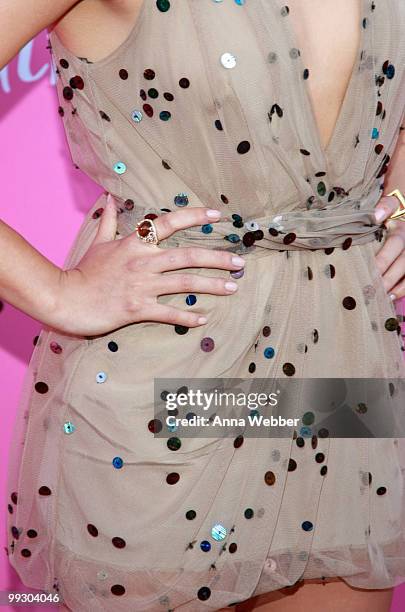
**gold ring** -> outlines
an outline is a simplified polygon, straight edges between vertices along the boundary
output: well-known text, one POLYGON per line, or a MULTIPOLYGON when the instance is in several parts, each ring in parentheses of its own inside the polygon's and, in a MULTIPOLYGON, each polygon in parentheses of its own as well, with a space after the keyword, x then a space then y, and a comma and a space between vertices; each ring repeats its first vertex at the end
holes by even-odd
POLYGON ((156 227, 152 219, 144 218, 136 224, 135 231, 139 239, 149 244, 159 245, 159 239, 158 239, 156 227))
POLYGON ((399 205, 395 212, 387 219, 405 221, 405 199, 403 195, 399 189, 395 189, 390 193, 386 195, 391 196, 396 196, 399 201, 399 205))

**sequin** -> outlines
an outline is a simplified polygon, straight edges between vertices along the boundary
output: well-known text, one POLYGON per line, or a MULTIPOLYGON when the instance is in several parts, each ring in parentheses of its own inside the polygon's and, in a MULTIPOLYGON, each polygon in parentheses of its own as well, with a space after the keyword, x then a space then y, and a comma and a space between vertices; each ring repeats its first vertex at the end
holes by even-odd
POLYGON ((213 339, 209 337, 206 337, 202 339, 200 344, 201 348, 204 352, 210 352, 214 349, 215 345, 215 344, 213 339))
POLYGON ((170 473, 169 473, 166 478, 166 482, 171 485, 172 485, 176 484, 179 480, 180 479, 180 475, 178 473, 174 472, 170 473))
POLYGON ((312 411, 308 411, 304 413, 302 417, 302 421, 304 425, 310 425, 314 423, 315 419, 315 415, 312 411))
POLYGON ((206 540, 205 540, 200 543, 200 547, 203 552, 209 552, 211 549, 211 543, 206 540))
POLYGON ((226 539, 225 538, 227 534, 227 529, 222 525, 220 524, 216 524, 212 527, 211 531, 211 535, 216 541, 220 541, 224 539, 226 539))
POLYGON ((283 368, 282 368, 285 375, 289 376, 293 376, 295 373, 295 368, 293 364, 291 363, 285 363, 284 365, 283 363, 283 368))
POLYGON ((168 0, 157 0, 156 3, 157 8, 162 12, 167 12, 170 8, 170 1, 168 0))
POLYGON ((234 448, 240 448, 242 445, 244 441, 244 439, 243 435, 238 435, 234 440, 233 444, 234 448))
POLYGON ((118 457, 114 457, 112 461, 112 465, 117 469, 121 469, 122 468, 124 463, 122 458, 117 456, 118 457))
POLYGON ((112 544, 117 548, 123 548, 127 545, 126 544, 125 540, 120 537, 113 537, 112 540, 112 544))
POLYGON ((107 347, 108 345, 108 349, 112 352, 117 352, 118 350, 118 344, 116 342, 112 341, 109 341, 107 347))
POLYGON ((356 302, 354 298, 350 296, 346 296, 342 301, 342 303, 345 309, 349 310, 353 310, 356 306, 356 302))
POLYGON ((266 484, 270 486, 274 484, 276 480, 276 477, 273 471, 267 471, 265 474, 264 479, 266 484))
POLYGON ((179 86, 184 89, 188 88, 190 86, 190 82, 188 78, 184 77, 182 77, 179 81, 179 86))
POLYGON ((196 517, 197 513, 193 510, 188 510, 185 515, 187 520, 194 520, 196 517))
POLYGON ((148 423, 148 428, 151 433, 159 433, 162 429, 162 422, 158 419, 151 419, 148 423))
POLYGON ((184 207, 188 205, 189 203, 188 195, 185 193, 178 193, 174 198, 174 204, 179 207, 184 207))
POLYGON ((68 421, 64 423, 63 428, 65 434, 72 434, 76 429, 75 425, 72 422, 68 421))
POLYGON ((320 470, 320 474, 323 476, 326 475, 327 471, 327 469, 328 469, 326 465, 322 466, 320 470))
POLYGON ((228 552, 232 554, 236 552, 237 548, 237 544, 236 543, 232 543, 229 545, 228 552))
POLYGON ((253 362, 251 362, 248 367, 248 370, 250 373, 254 373, 256 370, 256 364, 253 362))
POLYGON ((31 551, 28 549, 25 548, 21 550, 21 554, 22 556, 27 558, 31 556, 31 551))
POLYGON ((243 244, 247 247, 249 247, 253 245, 255 240, 253 232, 246 232, 243 236, 242 240, 243 244))
POLYGON ((297 463, 294 459, 290 458, 288 464, 288 471, 295 471, 295 470, 297 467, 297 463))
POLYGON ((289 52, 290 57, 293 59, 295 59, 299 57, 300 53, 299 49, 295 48, 291 48, 289 52))
POLYGON ((45 485, 42 485, 38 490, 39 495, 43 496, 47 496, 51 495, 51 491, 49 487, 45 485))
POLYGON ((231 69, 235 67, 236 65, 236 59, 234 55, 229 52, 226 52, 221 55, 220 60, 221 63, 224 68, 231 69))
POLYGON ((237 152, 240 154, 244 154, 247 153, 250 149, 250 143, 247 141, 242 141, 238 144, 237 148, 237 152))
POLYGON ((42 381, 38 381, 40 382, 35 383, 35 389, 38 393, 43 394, 47 393, 49 389, 48 385, 44 382, 42 381))
POLYGON ((66 59, 62 58, 59 63, 62 68, 67 69, 69 67, 69 63, 66 59))
POLYGON ((248 508, 244 511, 244 515, 246 519, 250 519, 254 516, 254 512, 253 509, 249 508, 248 508))
POLYGON ((96 374, 96 382, 99 383, 104 383, 107 379, 107 375, 105 372, 101 371, 96 374))
POLYGON ((308 521, 304 521, 301 526, 304 531, 311 531, 313 529, 313 525, 312 522, 308 521))
POLYGON ((380 486, 382 487, 377 488, 376 492, 378 496, 379 495, 383 495, 385 494, 387 490, 385 486, 380 486))
POLYGON ((97 574, 97 579, 101 581, 103 581, 107 579, 108 577, 108 573, 106 571, 102 570, 100 570, 97 574))
POLYGON ((66 85, 63 89, 62 96, 63 94, 64 99, 68 100, 68 101, 72 100, 74 93, 71 87, 67 86, 66 85))
POLYGON ((166 110, 159 112, 159 118, 164 121, 166 121, 170 119, 171 115, 172 114, 168 111, 166 110))
POLYGON ((141 111, 137 109, 136 109, 132 111, 131 116, 134 122, 139 123, 142 119, 143 115, 141 111))
POLYGON ((96 527, 92 524, 87 524, 87 530, 90 535, 94 537, 97 537, 98 535, 98 531, 97 527, 96 527))
POLYGON ((371 138, 373 139, 377 139, 379 136, 379 131, 375 126, 372 130, 372 133, 371 138))
POLYGON ((266 347, 264 350, 264 356, 268 359, 270 359, 274 357, 275 353, 275 351, 273 347, 266 347))
POLYGON ((201 231, 205 234, 208 234, 212 232, 213 230, 213 226, 210 224, 205 224, 201 227, 201 231))
POLYGON ((163 95, 164 98, 168 101, 173 101, 174 99, 174 95, 172 93, 168 92, 164 92, 163 95))
POLYGON ((57 342, 53 341, 50 344, 50 348, 53 353, 57 354, 61 354, 62 352, 62 348, 57 342))
POLYGON ((119 75, 122 80, 127 80, 129 75, 128 76, 128 71, 125 69, 120 69, 119 71, 119 75))
POLYGON ((315 461, 318 463, 322 463, 325 459, 325 455, 322 453, 317 453, 315 456, 315 461))
POLYGON ((397 318, 391 317, 386 320, 384 326, 386 330, 391 331, 396 331, 399 326, 399 323, 397 318))
POLYGON ((36 538, 38 535, 37 531, 33 529, 28 529, 27 532, 27 537, 32 538, 36 538))
POLYGON ((195 295, 191 294, 187 296, 185 301, 188 306, 192 306, 197 302, 197 298, 195 295))
POLYGON ((113 167, 114 172, 115 172, 120 175, 126 172, 127 168, 125 163, 120 161, 118 162, 116 162, 113 167))
POLYGON ((216 120, 215 120, 214 124, 217 130, 222 131, 223 131, 223 129, 221 121, 218 119, 216 120))
POLYGON ((175 325, 174 329, 177 334, 182 335, 186 334, 189 330, 189 328, 185 326, 179 325, 175 325))
POLYGON ((208 600, 211 595, 211 591, 209 587, 204 586, 199 589, 197 594, 198 598, 199 599, 203 601, 208 600))
POLYGON ((84 87, 84 82, 81 76, 77 75, 70 79, 69 83, 72 88, 73 89, 77 89, 82 90, 84 87))
POLYGON ((303 437, 299 436, 296 439, 296 445, 301 448, 302 447, 304 447, 305 443, 305 439, 303 437))
POLYGON ((121 596, 126 592, 124 586, 119 584, 115 584, 111 586, 111 593, 117 596, 121 596))
POLYGON ((132 199, 128 199, 124 202, 124 206, 125 210, 129 210, 127 211, 133 210, 134 206, 134 201, 132 199))
POLYGON ((262 330, 262 333, 264 337, 266 337, 270 336, 271 332, 271 330, 270 326, 264 326, 262 330))
POLYGON ((169 450, 176 451, 180 449, 181 445, 181 441, 179 438, 175 437, 172 437, 167 440, 167 448, 168 446, 169 450))

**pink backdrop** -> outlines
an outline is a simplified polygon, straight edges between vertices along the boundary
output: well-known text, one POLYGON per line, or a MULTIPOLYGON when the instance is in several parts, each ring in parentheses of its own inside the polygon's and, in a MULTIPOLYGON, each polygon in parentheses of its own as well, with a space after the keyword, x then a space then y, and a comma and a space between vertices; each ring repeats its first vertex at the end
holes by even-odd
MULTIPOLYGON (((58 265, 62 265, 65 257, 86 212, 102 190, 72 165, 66 143, 61 120, 57 111, 58 106, 45 33, 41 33, 35 40, 28 44, 10 64, 0 72, 0 140, 2 147, 0 170, 0 183, 3 187, 0 199, 0 217, 19 232, 42 253, 58 265)), ((0 371, 2 419, 2 431, 0 488, 1 506, 7 513, 5 484, 9 441, 16 412, 23 376, 33 348, 33 341, 40 328, 40 324, 9 305, 0 303, 0 371)), ((2 520, 1 536, 2 540, 0 566, 0 591, 31 592, 19 580, 7 559, 6 548, 5 520, 2 520)), ((399 612, 405 609, 405 584, 395 590, 392 612, 399 612)), ((42 608, 31 606, 32 612, 40 612, 42 608)), ((46 607, 50 611, 58 608, 46 607)))

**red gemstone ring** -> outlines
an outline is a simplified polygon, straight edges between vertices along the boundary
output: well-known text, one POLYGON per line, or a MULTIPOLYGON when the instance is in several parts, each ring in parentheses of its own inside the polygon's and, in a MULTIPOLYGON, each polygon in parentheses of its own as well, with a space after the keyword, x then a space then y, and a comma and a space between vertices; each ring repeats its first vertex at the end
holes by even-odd
POLYGON ((147 243, 157 245, 159 244, 159 240, 157 235, 157 231, 153 220, 148 218, 144 218, 136 224, 135 231, 139 239, 147 243))

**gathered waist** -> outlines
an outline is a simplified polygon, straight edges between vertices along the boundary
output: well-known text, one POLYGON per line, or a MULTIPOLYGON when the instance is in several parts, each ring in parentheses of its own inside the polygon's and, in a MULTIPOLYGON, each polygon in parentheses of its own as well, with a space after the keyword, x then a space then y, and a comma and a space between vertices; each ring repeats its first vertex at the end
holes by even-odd
MULTIPOLYGON (((320 209, 294 210, 284 213, 268 215, 253 219, 247 219, 236 213, 230 213, 217 222, 176 231, 172 236, 160 242, 161 247, 194 246, 225 250, 245 254, 258 249, 285 250, 309 250, 341 248, 346 249, 353 245, 359 245, 382 239, 386 226, 375 222, 374 209, 381 196, 381 187, 377 186, 362 198, 346 198, 337 204, 320 209)), ((119 234, 126 235, 134 231, 137 222, 152 210, 135 207, 130 212, 121 206, 118 221, 119 234)))

